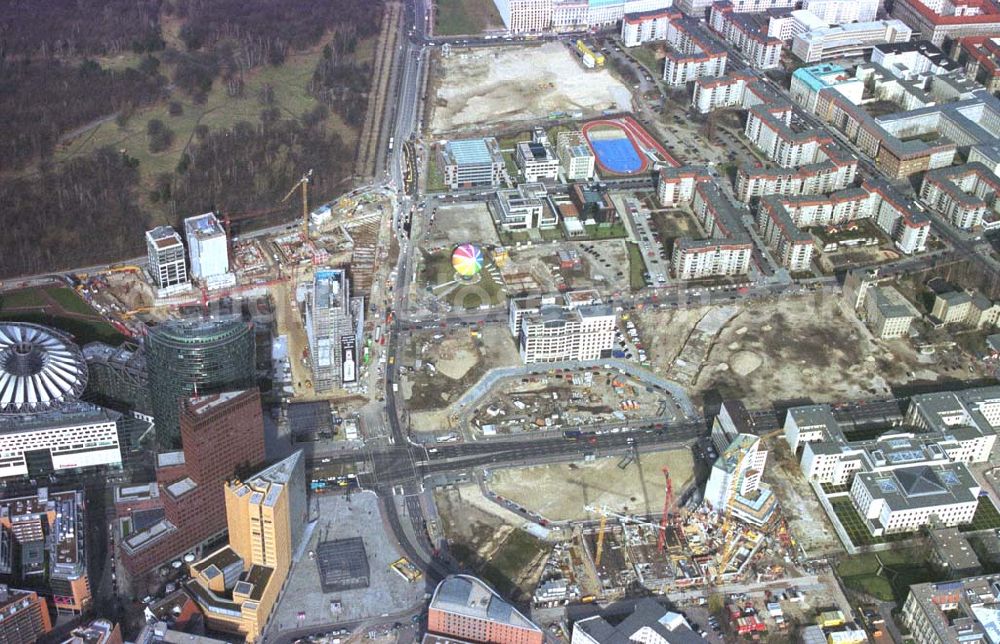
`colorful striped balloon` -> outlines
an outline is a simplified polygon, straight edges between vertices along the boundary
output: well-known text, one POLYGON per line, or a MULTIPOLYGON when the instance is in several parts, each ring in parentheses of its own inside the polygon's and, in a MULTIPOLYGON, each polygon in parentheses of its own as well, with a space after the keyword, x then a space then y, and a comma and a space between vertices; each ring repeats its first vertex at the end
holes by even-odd
POLYGON ((463 277, 471 277, 479 273, 483 266, 483 255, 481 250, 478 246, 468 243, 459 245, 453 252, 452 259, 452 266, 458 274, 463 277))

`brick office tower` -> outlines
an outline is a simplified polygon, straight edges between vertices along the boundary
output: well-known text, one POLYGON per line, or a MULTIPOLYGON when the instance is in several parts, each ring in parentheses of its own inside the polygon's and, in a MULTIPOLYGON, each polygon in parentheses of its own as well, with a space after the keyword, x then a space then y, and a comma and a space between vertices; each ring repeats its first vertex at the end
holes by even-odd
POLYGON ((265 458, 263 419, 259 390, 249 389, 186 399, 181 406, 179 420, 183 451, 159 454, 157 461, 157 483, 160 489, 159 497, 164 513, 163 519, 150 527, 125 539, 121 544, 121 560, 132 580, 159 565, 182 556, 210 538, 220 534, 226 529, 225 483, 235 475, 238 468, 258 466, 265 458))
POLYGON ((452 575, 439 582, 429 605, 427 631, 432 634, 459 641, 495 644, 543 644, 545 638, 542 630, 498 595, 480 579, 466 575, 452 575))
POLYGON ((16 589, 0 584, 0 642, 12 644, 32 644, 52 629, 51 619, 48 610, 46 600, 33 591, 16 589))

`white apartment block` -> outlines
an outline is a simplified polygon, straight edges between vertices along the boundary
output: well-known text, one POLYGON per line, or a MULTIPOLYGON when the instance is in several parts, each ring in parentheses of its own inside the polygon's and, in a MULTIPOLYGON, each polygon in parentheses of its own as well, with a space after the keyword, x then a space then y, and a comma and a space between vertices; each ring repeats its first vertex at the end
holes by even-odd
POLYGON ((670 11, 661 10, 656 11, 625 15, 622 21, 621 40, 626 47, 634 47, 650 41, 666 41, 669 23, 672 15, 670 11))
POLYGON ((161 226, 146 232, 148 267, 151 276, 160 294, 164 295, 185 289, 189 286, 185 250, 179 234, 171 226, 161 226))
POLYGON ((719 243, 712 240, 691 240, 677 239, 675 243, 672 256, 672 270, 677 279, 688 280, 719 276, 745 275, 748 271, 752 253, 752 244, 719 243))
POLYGON ((879 3, 878 0, 804 0, 802 8, 811 12, 821 20, 829 24, 841 24, 855 22, 871 22, 876 20, 879 3))
POLYGON ((683 237, 675 240, 671 258, 672 270, 678 279, 693 279, 715 276, 745 275, 749 270, 753 247, 753 242, 743 228, 740 215, 717 186, 711 182, 700 182, 696 184, 692 201, 692 209, 704 229, 711 236, 707 239, 699 240, 683 237))
POLYGON ((713 4, 711 9, 710 22, 712 29, 721 35, 725 41, 735 46, 753 69, 764 70, 779 67, 783 41, 769 34, 769 20, 765 14, 737 13, 727 0, 713 4))
POLYGON ((559 132, 557 140, 557 151, 561 171, 567 181, 589 181, 594 177, 596 160, 593 152, 585 140, 581 132, 576 131, 572 132, 559 132))
POLYGON ((822 148, 832 143, 832 139, 822 132, 793 126, 792 121, 793 112, 789 104, 783 105, 758 105, 750 108, 745 129, 745 136, 761 150, 767 158, 784 168, 790 168, 815 163, 825 156, 822 152, 822 148))
POLYGON ((924 252, 930 231, 930 220, 926 215, 912 208, 889 185, 871 180, 866 180, 862 187, 871 193, 869 204, 869 215, 880 229, 892 238, 897 249, 906 254, 924 252))
POLYGON ((792 40, 792 53, 804 62, 811 63, 833 58, 854 57, 864 55, 876 45, 887 43, 898 43, 910 41, 912 30, 900 20, 893 19, 868 22, 851 23, 835 27, 821 26, 794 36, 792 40))
POLYGON ((556 305, 545 305, 537 312, 528 312, 522 316, 518 342, 520 355, 525 364, 544 362, 580 361, 596 360, 609 357, 614 345, 617 316, 609 305, 596 304, 572 308, 556 305))
POLYGON ((719 109, 738 106, 742 104, 748 79, 740 74, 734 74, 721 77, 700 79, 695 82, 691 105, 704 114, 719 109))
POLYGON ((1000 204, 997 196, 1000 191, 1000 179, 986 166, 980 163, 971 163, 961 166, 952 166, 928 171, 924 176, 920 194, 922 200, 933 210, 941 214, 954 226, 960 229, 969 230, 984 224, 984 219, 995 223, 986 227, 989 228, 1000 224, 1000 219, 997 215, 1000 204))
POLYGON ((800 229, 789 213, 788 204, 775 194, 762 198, 758 208, 757 225, 766 244, 774 251, 782 265, 792 272, 809 271, 814 248, 814 243, 811 235, 800 229))
POLYGON ((679 55, 673 52, 668 52, 665 61, 663 79, 669 85, 675 87, 684 86, 687 82, 702 78, 709 78, 724 75, 728 55, 724 52, 717 52, 709 54, 687 54, 679 55))
POLYGON ((550 29, 553 18, 553 0, 493 0, 508 31, 514 34, 542 32, 550 29))
POLYGON ((661 205, 668 208, 677 207, 691 202, 694 196, 694 191, 698 182, 710 180, 710 176, 704 168, 694 166, 665 167, 659 171, 657 179, 657 196, 661 205))
POLYGON ((770 195, 794 196, 801 195, 822 195, 845 189, 854 182, 856 176, 858 160, 835 145, 826 145, 820 151, 823 159, 812 164, 807 164, 797 168, 781 169, 758 168, 746 165, 741 166, 737 171, 736 194, 740 202, 748 203, 752 198, 770 195))
POLYGON ((670 21, 667 31, 667 42, 670 46, 665 61, 663 80, 672 86, 682 86, 688 82, 701 78, 722 76, 725 72, 727 57, 726 50, 716 37, 700 22, 691 18, 676 18, 670 21))
POLYGON ((122 461, 118 431, 119 413, 76 401, 56 411, 26 416, 10 416, 0 420, 0 478, 29 475, 28 454, 32 454, 35 461, 42 452, 51 461, 52 469, 57 471, 104 465, 120 465, 122 461))

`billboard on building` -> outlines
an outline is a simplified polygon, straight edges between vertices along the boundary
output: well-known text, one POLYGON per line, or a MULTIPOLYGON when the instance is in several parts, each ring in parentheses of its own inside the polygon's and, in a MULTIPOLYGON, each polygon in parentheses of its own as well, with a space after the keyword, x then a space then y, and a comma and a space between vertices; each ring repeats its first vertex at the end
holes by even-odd
POLYGON ((341 337, 341 355, 342 385, 345 387, 356 383, 358 379, 358 366, 357 349, 355 336, 351 335, 345 335, 341 337))

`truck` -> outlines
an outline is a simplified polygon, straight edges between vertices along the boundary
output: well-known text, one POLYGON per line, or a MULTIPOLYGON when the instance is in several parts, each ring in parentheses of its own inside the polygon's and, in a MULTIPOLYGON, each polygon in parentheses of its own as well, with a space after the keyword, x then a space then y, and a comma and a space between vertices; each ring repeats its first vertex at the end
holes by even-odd
POLYGON ((578 429, 573 430, 567 430, 563 432, 564 438, 574 440, 579 439, 582 435, 582 431, 578 429))

